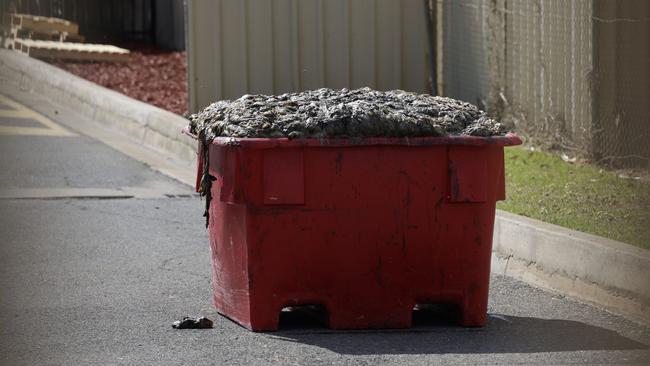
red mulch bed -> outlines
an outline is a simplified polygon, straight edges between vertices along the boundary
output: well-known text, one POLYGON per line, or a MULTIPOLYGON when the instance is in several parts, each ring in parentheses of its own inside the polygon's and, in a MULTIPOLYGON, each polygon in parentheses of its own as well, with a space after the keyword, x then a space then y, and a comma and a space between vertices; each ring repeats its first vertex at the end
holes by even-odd
POLYGON ((84 62, 52 61, 54 65, 83 78, 131 97, 180 115, 187 113, 188 100, 187 91, 186 57, 185 52, 167 52, 148 47, 132 48, 127 46, 131 51, 129 62, 84 62))

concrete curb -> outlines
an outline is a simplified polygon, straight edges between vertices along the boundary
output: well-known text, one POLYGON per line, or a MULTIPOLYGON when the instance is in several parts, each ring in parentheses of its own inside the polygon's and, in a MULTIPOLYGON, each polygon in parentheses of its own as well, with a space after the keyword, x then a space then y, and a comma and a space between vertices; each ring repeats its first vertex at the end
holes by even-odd
POLYGON ((91 121, 101 124, 110 129, 117 130, 137 142, 165 153, 171 154, 178 159, 189 164, 196 160, 196 145, 190 138, 181 138, 180 133, 187 123, 185 119, 175 114, 136 100, 83 79, 46 63, 6 49, 0 49, 0 78, 19 86, 22 91, 31 91, 45 97, 54 103, 68 107, 91 121))
POLYGON ((576 231, 506 212, 497 211, 494 233, 492 264, 492 271, 522 280, 529 283, 599 305, 613 312, 621 314, 650 325, 650 251, 605 238, 576 231))
MULTIPOLYGON (((492 267, 493 272, 502 274, 589 302, 650 325, 650 251, 600 237, 579 232, 502 211, 497 211, 493 244, 492 267)), ((154 148, 161 153, 174 158, 184 166, 177 169, 169 169, 165 172, 192 186, 195 172, 196 148, 195 142, 179 133, 187 123, 182 117, 130 98, 82 79, 46 63, 6 50, 0 50, 0 78, 18 86, 24 91, 31 91, 69 109, 73 109, 86 118, 129 137, 134 143, 154 148)))

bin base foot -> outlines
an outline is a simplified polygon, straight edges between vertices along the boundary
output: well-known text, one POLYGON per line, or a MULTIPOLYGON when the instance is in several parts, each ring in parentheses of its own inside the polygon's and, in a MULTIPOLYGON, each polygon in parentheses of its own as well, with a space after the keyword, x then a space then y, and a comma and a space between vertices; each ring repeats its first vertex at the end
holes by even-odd
MULTIPOLYGON (((342 330, 365 329, 402 329, 411 328, 413 324, 413 307, 400 305, 394 307, 371 311, 372 307, 368 307, 357 309, 350 309, 332 304, 326 307, 315 305, 293 306, 300 308, 300 312, 307 313, 311 320, 319 320, 311 324, 315 326, 325 326, 330 329, 342 330), (320 309, 310 309, 316 307, 320 309)), ((280 328, 281 315, 283 307, 270 306, 263 309, 258 308, 251 312, 250 317, 238 316, 218 308, 219 312, 243 326, 255 332, 276 331, 280 328)), ((484 327, 487 320, 487 309, 477 309, 481 306, 474 305, 459 307, 460 313, 460 319, 456 318, 463 327, 484 327)))
POLYGON ((461 313, 461 325, 464 327, 481 327, 485 326, 487 319, 487 308, 483 309, 479 309, 468 307, 464 307, 461 313))

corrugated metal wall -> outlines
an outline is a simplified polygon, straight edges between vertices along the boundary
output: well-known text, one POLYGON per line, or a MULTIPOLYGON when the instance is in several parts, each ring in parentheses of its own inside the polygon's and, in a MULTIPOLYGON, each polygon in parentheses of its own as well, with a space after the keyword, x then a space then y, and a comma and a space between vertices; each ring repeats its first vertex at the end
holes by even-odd
POLYGON ((13 6, 17 12, 44 16, 61 18, 78 23, 80 27, 79 32, 91 42, 136 41, 155 42, 155 21, 152 16, 156 0, 0 0, 0 13, 8 12, 13 6))
POLYGON ((194 0, 188 2, 188 40, 190 111, 195 111, 216 100, 237 98, 246 93, 278 93, 324 87, 339 88, 353 88, 367 86, 383 90, 396 88, 426 93, 428 80, 427 47, 423 0, 194 0))
POLYGON ((154 10, 155 24, 155 43, 162 48, 170 50, 180 51, 185 50, 185 0, 155 0, 156 5, 154 10))

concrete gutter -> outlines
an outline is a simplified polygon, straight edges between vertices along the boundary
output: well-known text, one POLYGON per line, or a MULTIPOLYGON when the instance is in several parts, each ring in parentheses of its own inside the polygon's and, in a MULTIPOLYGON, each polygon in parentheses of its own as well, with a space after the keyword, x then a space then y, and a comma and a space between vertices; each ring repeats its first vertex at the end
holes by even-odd
MULTIPOLYGON (((492 266, 493 272, 507 275, 544 288, 595 304, 643 323, 650 324, 650 251, 600 237, 579 232, 502 211, 497 211, 493 245, 492 266)), ((99 133, 90 126, 74 126, 76 130, 109 143, 113 147, 189 185, 194 185, 196 152, 196 143, 179 132, 187 123, 182 117, 94 84, 48 64, 8 50, 0 50, 0 81, 12 84, 11 89, 20 88, 21 92, 31 92, 78 113, 84 118, 99 124, 106 132, 99 133), (152 148, 174 161, 174 166, 143 150, 141 146, 152 148), (125 143, 129 138, 133 143, 125 143)))

